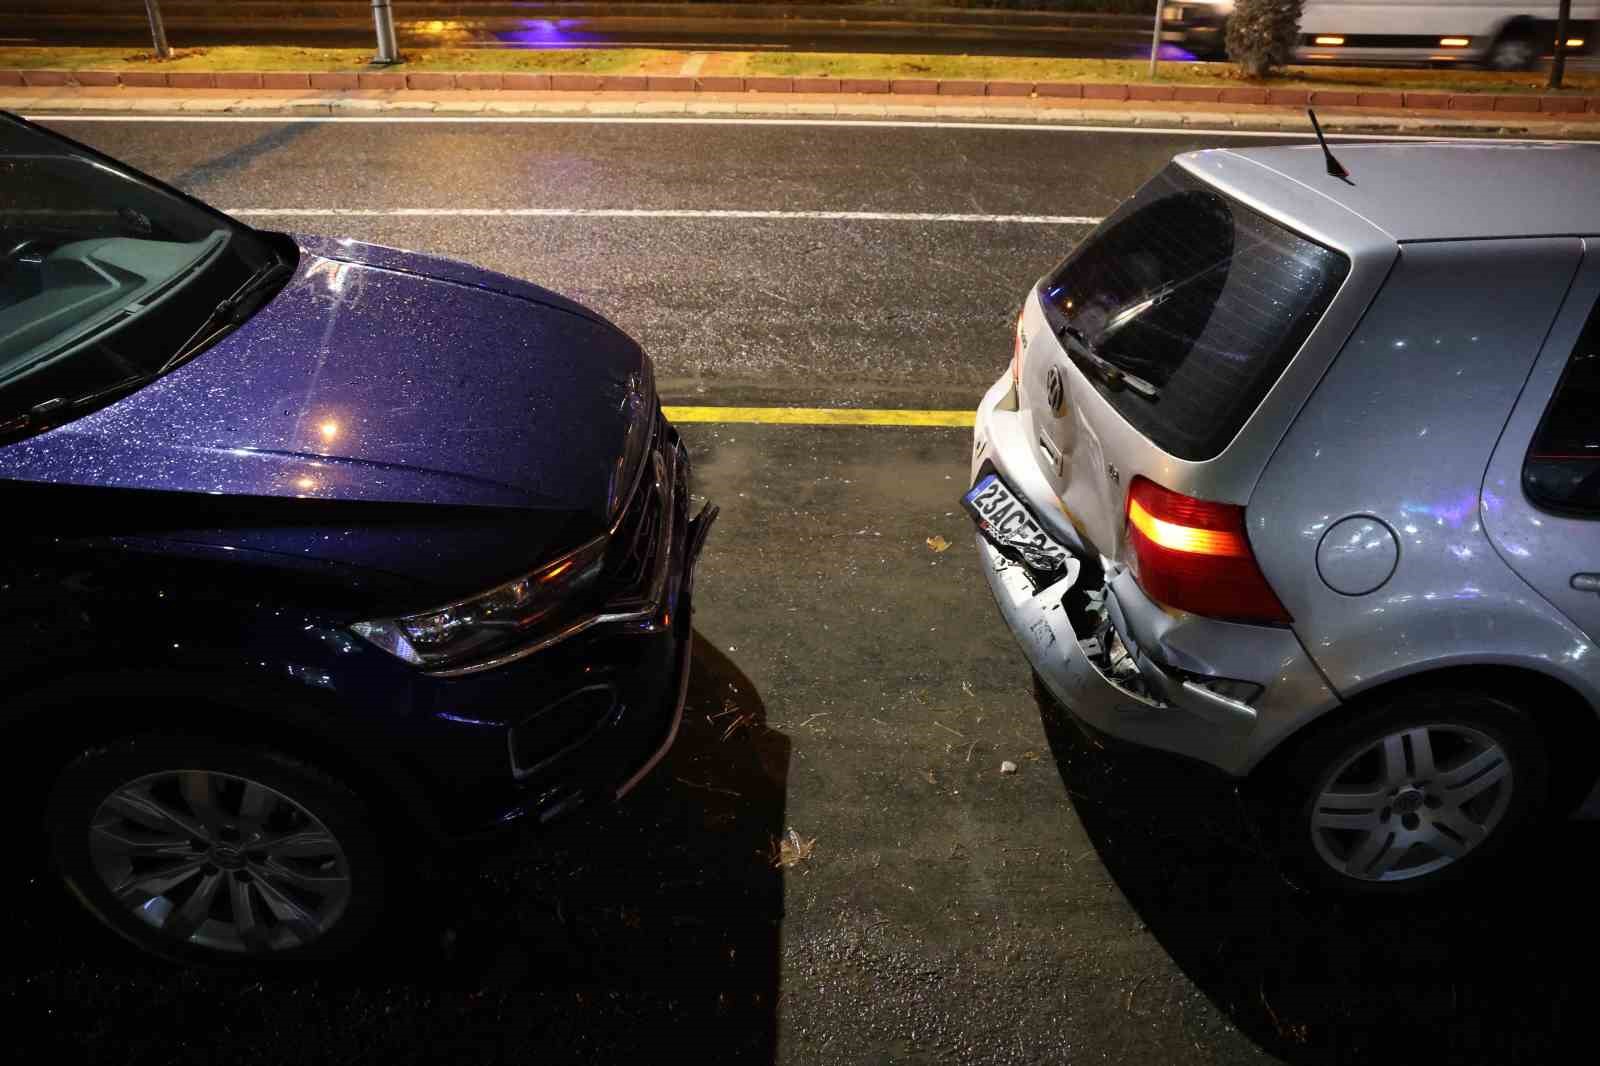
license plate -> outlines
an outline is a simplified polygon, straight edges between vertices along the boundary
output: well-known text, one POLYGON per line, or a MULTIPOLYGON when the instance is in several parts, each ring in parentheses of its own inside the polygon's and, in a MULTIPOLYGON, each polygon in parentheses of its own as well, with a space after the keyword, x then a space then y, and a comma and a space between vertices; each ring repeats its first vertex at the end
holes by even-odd
POLYGON ((1023 505, 994 474, 982 478, 963 498, 963 504, 988 539, 1002 549, 1011 549, 1031 568, 1047 571, 1064 568, 1072 553, 1052 539, 1038 524, 1023 505))

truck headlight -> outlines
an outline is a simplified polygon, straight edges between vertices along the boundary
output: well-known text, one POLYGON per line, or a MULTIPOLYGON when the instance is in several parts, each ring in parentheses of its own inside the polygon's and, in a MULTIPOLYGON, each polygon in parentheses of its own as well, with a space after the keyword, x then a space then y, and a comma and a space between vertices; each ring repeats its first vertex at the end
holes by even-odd
POLYGON ((410 664, 431 665, 460 658, 506 640, 510 635, 546 624, 576 600, 585 598, 602 574, 607 540, 601 537, 528 574, 464 600, 409 615, 355 622, 350 629, 371 643, 410 664))

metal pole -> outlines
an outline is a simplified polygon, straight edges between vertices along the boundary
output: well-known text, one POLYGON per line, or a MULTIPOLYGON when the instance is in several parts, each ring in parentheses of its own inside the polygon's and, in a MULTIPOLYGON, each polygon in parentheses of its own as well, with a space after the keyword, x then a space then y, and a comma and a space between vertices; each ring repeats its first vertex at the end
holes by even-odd
POLYGON ((145 0, 145 4, 152 34, 155 53, 159 58, 166 59, 171 57, 171 49, 167 39, 159 6, 158 0, 145 0))
POLYGON ((1150 59, 1149 76, 1152 81, 1157 79, 1157 63, 1161 37, 1162 15, 1163 5, 1168 0, 1156 0, 1150 59))
POLYGON ((1552 89, 1562 88, 1566 62, 1567 42, 1570 30, 1571 0, 1561 0, 1558 13, 1557 32, 1553 60, 1548 82, 1548 87, 1552 89))
POLYGON ((373 60, 374 64, 394 64, 400 61, 398 47, 394 28, 392 10, 389 0, 372 0, 372 7, 377 39, 377 54, 373 60))

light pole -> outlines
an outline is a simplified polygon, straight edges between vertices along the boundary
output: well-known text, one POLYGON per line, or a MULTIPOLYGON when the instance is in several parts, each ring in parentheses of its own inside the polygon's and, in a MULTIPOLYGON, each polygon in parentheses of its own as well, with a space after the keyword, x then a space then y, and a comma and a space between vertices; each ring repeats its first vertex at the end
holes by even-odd
POLYGON ((1567 42, 1570 26, 1571 0, 1560 0, 1554 56, 1547 86, 1552 89, 1561 89, 1564 74, 1567 42))
POLYGON ((373 64, 384 65, 394 64, 400 61, 393 21, 393 15, 389 0, 372 0, 372 7, 377 39, 377 54, 373 60, 373 64))
POLYGON ((155 53, 160 59, 167 59, 171 57, 171 49, 167 39, 161 14, 158 0, 145 0, 145 4, 152 34, 155 53))
POLYGON ((1157 65, 1161 34, 1162 16, 1163 6, 1166 0, 1156 0, 1150 59, 1149 75, 1151 80, 1155 80, 1157 76, 1157 65))

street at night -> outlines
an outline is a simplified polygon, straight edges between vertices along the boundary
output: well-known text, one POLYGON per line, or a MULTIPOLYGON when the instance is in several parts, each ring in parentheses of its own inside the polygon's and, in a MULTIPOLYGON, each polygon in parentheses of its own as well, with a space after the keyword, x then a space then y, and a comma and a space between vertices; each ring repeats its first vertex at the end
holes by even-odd
MULTIPOLYGON (((960 499, 970 486, 971 411, 1008 363, 1021 298, 1101 219, 1182 151, 1309 143, 1294 136, 887 121, 350 119, 39 116, 39 121, 263 229, 346 238, 447 256, 537 283, 597 310, 644 346, 693 462, 692 493, 722 507, 695 579, 693 664, 682 731, 664 763, 622 802, 435 858, 423 848, 390 856, 391 923, 375 951, 308 974, 188 972, 145 957, 95 925, 36 863, 9 865, 4 890, 12 927, 0 989, 15 1045, 48 1062, 1144 1062, 1561 1061, 1582 1045, 1588 992, 1562 975, 1585 965, 1593 931, 1577 867, 1530 865, 1428 907, 1329 906, 1288 883, 1260 845, 1231 780, 1178 757, 1090 737, 1034 690, 1028 663, 997 615, 960 499), (887 411, 840 425, 781 424, 772 410, 887 411)), ((1559 824, 1527 848, 1594 849, 1595 823, 1559 824)))

